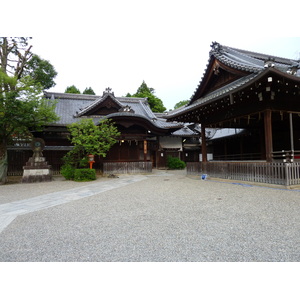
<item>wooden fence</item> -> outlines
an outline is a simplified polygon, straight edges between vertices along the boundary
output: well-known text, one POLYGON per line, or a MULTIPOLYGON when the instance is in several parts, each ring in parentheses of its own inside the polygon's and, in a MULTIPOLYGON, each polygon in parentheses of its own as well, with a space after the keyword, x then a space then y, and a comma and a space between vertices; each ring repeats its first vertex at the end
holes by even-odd
POLYGON ((263 183, 282 185, 288 186, 300 184, 300 162, 289 163, 275 162, 276 163, 256 162, 210 162, 206 163, 198 162, 187 163, 187 175, 194 175, 207 174, 208 176, 226 179, 247 181, 263 183))
POLYGON ((137 173, 151 173, 152 171, 152 162, 104 162, 103 165, 103 173, 106 174, 118 174, 137 173))
MULTIPOLYGON (((103 170, 103 173, 109 174, 140 173, 152 173, 152 162, 145 162, 141 161, 139 162, 104 162, 102 167, 102 163, 95 163, 93 167, 98 170, 103 170)), ((28 147, 10 147, 8 151, 8 176, 23 176, 23 168, 28 160, 33 154, 32 150, 28 147)), ((52 147, 46 147, 48 148, 42 152, 44 156, 51 167, 52 175, 60 175, 60 169, 63 163, 62 157, 68 152, 71 147, 65 146, 60 147, 58 146, 54 146, 52 147)))

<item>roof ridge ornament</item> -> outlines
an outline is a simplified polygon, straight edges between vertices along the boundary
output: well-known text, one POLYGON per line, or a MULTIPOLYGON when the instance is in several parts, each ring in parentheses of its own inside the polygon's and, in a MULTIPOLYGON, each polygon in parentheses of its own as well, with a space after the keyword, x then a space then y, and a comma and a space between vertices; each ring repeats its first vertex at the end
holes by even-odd
POLYGON ((212 42, 211 47, 212 48, 211 51, 213 51, 220 52, 223 48, 221 44, 217 42, 212 42))
POLYGON ((217 42, 212 42, 211 46, 214 50, 218 50, 220 46, 221 45, 217 42))
POLYGON ((264 68, 273 67, 275 67, 275 58, 273 57, 267 57, 269 58, 265 60, 264 63, 264 68))
POLYGON ((297 75, 297 73, 300 68, 300 64, 299 63, 295 63, 291 65, 291 66, 287 71, 287 73, 293 75, 297 75))
POLYGON ((123 112, 134 113, 136 112, 130 107, 132 106, 126 105, 124 106, 121 108, 120 108, 119 112, 123 112))
POLYGON ((108 87, 107 87, 103 93, 103 97, 105 94, 110 94, 114 96, 114 92, 112 92, 112 88, 108 87))

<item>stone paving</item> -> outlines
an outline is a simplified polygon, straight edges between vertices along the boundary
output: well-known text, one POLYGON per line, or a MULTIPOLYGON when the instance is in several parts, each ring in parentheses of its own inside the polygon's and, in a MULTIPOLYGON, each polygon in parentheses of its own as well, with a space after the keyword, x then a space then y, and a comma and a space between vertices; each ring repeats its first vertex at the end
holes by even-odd
POLYGON ((114 179, 102 178, 92 183, 77 183, 65 181, 36 184, 17 184, 0 187, 0 223, 0 261, 40 261, 145 262, 167 262, 249 261, 253 262, 264 261, 300 262, 300 191, 261 187, 251 185, 213 180, 202 180, 198 177, 190 177, 180 171, 156 171, 149 175, 123 175, 114 179))
MULTIPOLYGON (((112 189, 120 187, 136 182, 147 179, 145 176, 131 176, 129 177, 125 177, 116 181, 112 181, 98 182, 93 184, 89 184, 85 186, 71 189, 63 191, 56 192, 43 195, 22 200, 7 203, 0 205, 0 234, 17 216, 40 210, 63 204, 83 198, 96 195, 112 189)), ((26 189, 26 184, 22 186, 26 189)), ((30 188, 30 185, 27 187, 30 188)))

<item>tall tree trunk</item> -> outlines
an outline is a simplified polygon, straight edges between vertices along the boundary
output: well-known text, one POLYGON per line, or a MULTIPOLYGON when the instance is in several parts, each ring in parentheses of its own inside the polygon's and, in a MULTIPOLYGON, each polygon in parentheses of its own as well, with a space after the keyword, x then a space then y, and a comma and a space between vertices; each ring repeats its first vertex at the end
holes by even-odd
POLYGON ((0 143, 0 185, 3 184, 5 184, 7 181, 7 175, 8 165, 7 150, 7 146, 5 142, 1 142, 3 143, 0 143))

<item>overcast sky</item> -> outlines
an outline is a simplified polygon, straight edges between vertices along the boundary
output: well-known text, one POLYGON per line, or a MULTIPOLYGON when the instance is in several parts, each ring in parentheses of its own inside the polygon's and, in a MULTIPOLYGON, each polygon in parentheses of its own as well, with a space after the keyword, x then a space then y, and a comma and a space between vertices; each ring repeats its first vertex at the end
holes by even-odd
POLYGON ((133 94, 144 80, 148 86, 154 88, 157 95, 168 109, 172 109, 178 101, 190 99, 204 73, 209 56, 210 46, 213 41, 232 47, 295 59, 299 59, 300 47, 300 37, 296 37, 300 28, 292 11, 299 11, 299 4, 285 0, 286 7, 271 6, 267 3, 251 1, 251 6, 242 1, 210 1, 210 4, 204 4, 199 0, 172 1, 164 0, 139 1, 134 0, 87 1, 53 1, 37 11, 29 9, 32 1, 23 1, 16 5, 15 20, 21 21, 22 25, 18 30, 22 36, 23 24, 25 34, 33 36, 33 51, 51 62, 58 73, 55 86, 51 91, 64 92, 67 86, 74 85, 82 91, 87 87, 92 87, 95 92, 101 96, 106 87, 111 87, 116 96, 125 96, 128 92, 133 94))

